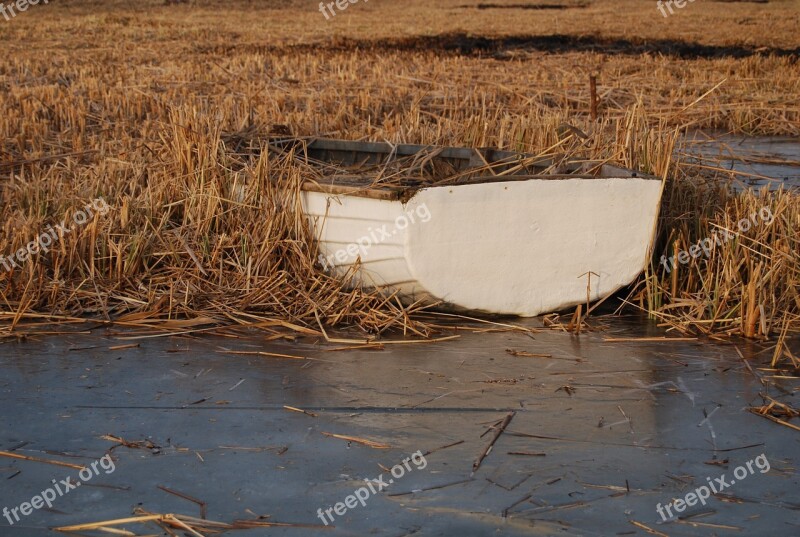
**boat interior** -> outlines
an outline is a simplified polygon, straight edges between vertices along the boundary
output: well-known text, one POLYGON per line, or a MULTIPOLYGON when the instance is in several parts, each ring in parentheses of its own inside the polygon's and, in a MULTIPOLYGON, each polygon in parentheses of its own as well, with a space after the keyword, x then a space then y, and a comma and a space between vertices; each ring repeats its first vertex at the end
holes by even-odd
POLYGON ((652 176, 601 162, 572 160, 487 148, 464 148, 376 142, 360 142, 320 138, 286 138, 270 140, 270 152, 280 156, 289 157, 313 173, 303 184, 304 189, 391 199, 401 199, 411 196, 421 188, 461 185, 479 183, 543 179, 553 180, 582 178, 587 179, 609 177, 658 179, 652 176))

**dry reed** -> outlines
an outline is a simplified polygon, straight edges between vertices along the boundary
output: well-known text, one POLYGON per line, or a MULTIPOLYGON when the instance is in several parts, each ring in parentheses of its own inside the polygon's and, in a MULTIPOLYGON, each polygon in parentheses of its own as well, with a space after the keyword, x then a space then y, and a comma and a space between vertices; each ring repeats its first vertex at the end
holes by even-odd
MULTIPOLYGON (((36 19, 19 17, 0 34, 13 41, 0 63, 0 107, 0 253, 8 255, 34 239, 46 226, 68 218, 88 201, 102 196, 112 209, 59 241, 55 249, 0 277, 1 336, 37 320, 77 321, 88 318, 150 329, 197 331, 231 322, 275 332, 292 331, 329 338, 325 327, 355 328, 368 337, 392 329, 427 337, 432 331, 411 308, 379 293, 351 289, 315 267, 316 249, 299 207, 299 185, 310 173, 295 161, 265 150, 270 135, 326 136, 411 143, 500 148, 562 158, 607 160, 669 178, 655 259, 630 301, 681 332, 766 337, 797 331, 800 306, 798 295, 798 197, 790 192, 735 193, 711 172, 674 159, 674 149, 686 130, 702 128, 761 134, 800 134, 800 109, 790 97, 800 92, 800 66, 794 56, 755 53, 744 59, 729 57, 688 59, 650 54, 619 55, 582 51, 548 54, 524 48, 484 55, 434 48, 427 52, 384 43, 372 27, 354 29, 352 42, 331 39, 302 7, 283 6, 299 17, 269 39, 237 3, 222 16, 201 2, 177 21, 174 11, 155 8, 134 17, 70 4, 39 10, 36 19), (773 211, 775 222, 716 249, 711 257, 664 274, 657 257, 668 249, 682 249, 765 206, 773 211), (600 121, 590 121, 589 75, 597 73, 600 121), (75 29, 96 36, 96 46, 75 54, 75 29)), ((595 4, 570 16, 589 19, 608 8, 595 4)), ((774 47, 792 41, 785 32, 774 36, 774 47)), ((730 26, 716 37, 728 44, 730 26)), ((361 11, 366 20, 378 15, 372 8, 361 11)), ((779 26, 792 29, 790 12, 779 26)), ((702 21, 706 7, 693 6, 702 21)), ((475 24, 488 15, 475 12, 475 24)), ((765 46, 755 31, 752 42, 765 46)))

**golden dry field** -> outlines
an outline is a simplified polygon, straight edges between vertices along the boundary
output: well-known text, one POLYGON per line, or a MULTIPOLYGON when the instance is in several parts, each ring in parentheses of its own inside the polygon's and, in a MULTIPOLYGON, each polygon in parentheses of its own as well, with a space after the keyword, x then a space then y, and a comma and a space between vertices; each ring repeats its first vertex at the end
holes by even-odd
POLYGON ((608 160, 665 177, 666 186, 659 238, 652 265, 628 296, 629 309, 645 309, 662 324, 684 333, 780 340, 774 356, 798 365, 790 352, 782 356, 783 337, 800 330, 800 206, 797 194, 778 189, 741 193, 723 165, 700 165, 681 156, 684 137, 699 130, 736 134, 800 136, 800 1, 771 0, 767 3, 696 1, 664 18, 652 0, 505 2, 361 0, 327 20, 314 1, 210 2, 85 2, 53 0, 33 6, 6 21, 1 18, 0 99, 0 254, 18 251, 53 224, 70 218, 90 201, 102 197, 110 209, 57 239, 53 251, 0 273, 2 335, 14 337, 42 322, 94 321, 173 329, 230 323, 258 326, 280 337, 288 331, 317 334, 330 327, 374 335, 389 330, 426 338, 439 331, 409 308, 375 293, 349 290, 315 265, 316 247, 299 209, 297 194, 304 170, 260 151, 270 134, 484 147, 608 160), (718 249, 707 262, 667 273, 658 267, 660 254, 681 250, 765 206, 775 215, 773 225, 718 249), (597 76, 598 120, 590 118, 589 76, 597 76))

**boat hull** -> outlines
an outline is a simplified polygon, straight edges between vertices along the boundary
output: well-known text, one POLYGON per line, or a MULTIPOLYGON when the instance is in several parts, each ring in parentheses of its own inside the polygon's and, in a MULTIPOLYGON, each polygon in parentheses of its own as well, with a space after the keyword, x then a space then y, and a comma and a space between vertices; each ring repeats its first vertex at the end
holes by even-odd
POLYGON ((397 293, 406 302, 438 303, 443 308, 532 317, 604 298, 630 283, 641 273, 651 252, 663 185, 658 179, 622 176, 618 177, 539 178, 424 188, 405 202, 312 191, 303 191, 304 209, 311 220, 319 243, 322 264, 339 274, 356 269, 355 284, 397 293))

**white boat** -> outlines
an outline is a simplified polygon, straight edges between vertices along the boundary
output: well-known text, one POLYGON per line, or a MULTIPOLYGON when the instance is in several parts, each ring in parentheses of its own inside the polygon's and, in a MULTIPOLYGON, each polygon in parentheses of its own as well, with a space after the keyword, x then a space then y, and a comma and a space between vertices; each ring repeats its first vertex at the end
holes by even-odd
POLYGON ((314 138, 294 145, 295 156, 311 166, 336 171, 303 184, 302 202, 319 242, 321 265, 339 274, 355 270, 355 284, 395 292, 405 303, 420 301, 448 309, 523 316, 535 316, 602 299, 634 281, 651 257, 663 185, 659 178, 606 164, 588 162, 554 166, 551 161, 525 154, 493 150, 353 142, 314 138))

